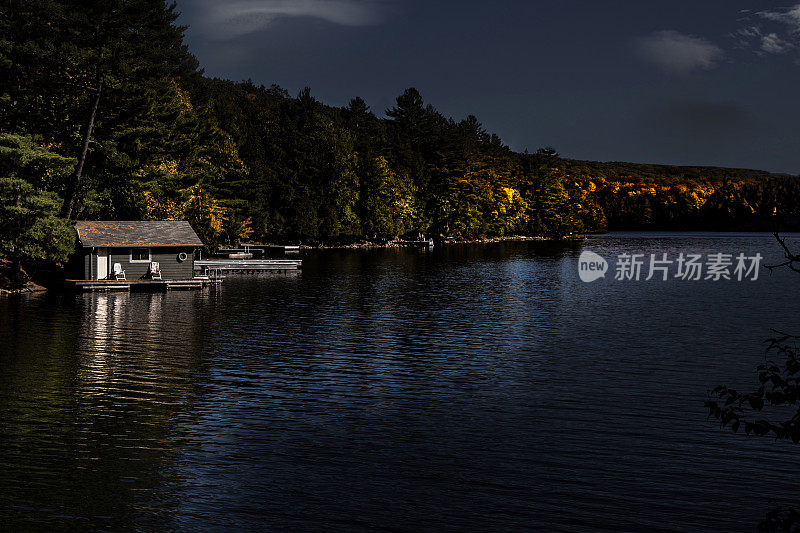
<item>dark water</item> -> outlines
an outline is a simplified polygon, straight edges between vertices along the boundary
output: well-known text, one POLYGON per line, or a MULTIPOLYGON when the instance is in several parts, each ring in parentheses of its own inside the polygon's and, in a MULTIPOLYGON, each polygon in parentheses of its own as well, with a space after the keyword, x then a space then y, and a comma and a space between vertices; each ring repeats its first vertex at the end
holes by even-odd
MULTIPOLYGON (((303 273, 293 276, 228 278, 220 291, 131 294, 51 295, 0 300, 0 525, 14 529, 194 530, 263 529, 503 530, 507 529, 749 531, 775 500, 796 502, 800 480, 799 449, 791 444, 730 434, 707 420, 702 404, 708 389, 719 383, 750 387, 770 327, 796 330, 800 276, 782 271, 755 281, 580 282, 576 268, 580 248, 523 244, 392 251, 315 253, 306 256, 303 273)), ((610 258, 622 252, 760 252, 774 261, 779 257, 777 246, 765 236, 695 235, 652 235, 595 237, 582 245, 610 258)))

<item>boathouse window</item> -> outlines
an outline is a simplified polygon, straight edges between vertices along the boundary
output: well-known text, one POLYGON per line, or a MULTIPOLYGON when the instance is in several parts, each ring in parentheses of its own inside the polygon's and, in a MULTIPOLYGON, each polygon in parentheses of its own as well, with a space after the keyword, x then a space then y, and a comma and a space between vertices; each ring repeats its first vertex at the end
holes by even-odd
POLYGON ((130 263, 143 262, 151 262, 151 252, 149 248, 132 248, 130 252, 130 263))

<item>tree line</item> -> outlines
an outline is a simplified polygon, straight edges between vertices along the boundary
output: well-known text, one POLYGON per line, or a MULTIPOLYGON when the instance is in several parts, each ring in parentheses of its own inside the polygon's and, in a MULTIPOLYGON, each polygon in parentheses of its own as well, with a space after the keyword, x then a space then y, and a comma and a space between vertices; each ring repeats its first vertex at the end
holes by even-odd
POLYGON ((412 87, 402 92, 391 109, 374 111, 358 96, 342 108, 323 104, 307 88, 292 96, 283 88, 207 77, 186 47, 175 5, 159 0, 103 0, 87 4, 76 0, 7 0, 0 9, 0 256, 13 260, 38 259, 63 260, 72 248, 74 219, 188 219, 209 248, 239 239, 316 242, 341 242, 356 239, 384 240, 420 233, 436 238, 469 239, 516 234, 560 238, 571 233, 627 229, 763 229, 780 217, 789 225, 797 225, 800 188, 797 178, 746 170, 585 162, 564 159, 552 148, 516 153, 471 115, 459 121, 442 115, 412 87))

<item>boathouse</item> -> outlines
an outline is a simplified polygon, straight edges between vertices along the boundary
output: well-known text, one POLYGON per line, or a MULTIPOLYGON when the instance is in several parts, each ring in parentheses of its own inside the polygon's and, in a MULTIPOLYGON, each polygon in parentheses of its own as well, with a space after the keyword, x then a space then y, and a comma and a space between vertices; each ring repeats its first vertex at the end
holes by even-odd
POLYGON ((187 221, 78 221, 75 225, 77 236, 77 259, 74 263, 73 276, 81 280, 145 281, 192 280, 194 273, 194 254, 203 244, 187 221))

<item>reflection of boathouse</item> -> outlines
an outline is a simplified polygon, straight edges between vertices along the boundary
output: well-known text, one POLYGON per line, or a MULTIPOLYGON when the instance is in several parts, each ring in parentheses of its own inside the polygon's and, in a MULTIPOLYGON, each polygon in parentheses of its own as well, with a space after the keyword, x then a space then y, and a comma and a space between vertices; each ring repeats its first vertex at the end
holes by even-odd
POLYGON ((67 281, 69 286, 84 290, 127 290, 131 289, 160 290, 184 288, 201 288, 208 278, 194 276, 194 254, 203 244, 187 221, 78 221, 75 226, 77 234, 77 248, 72 271, 73 279, 67 281))

